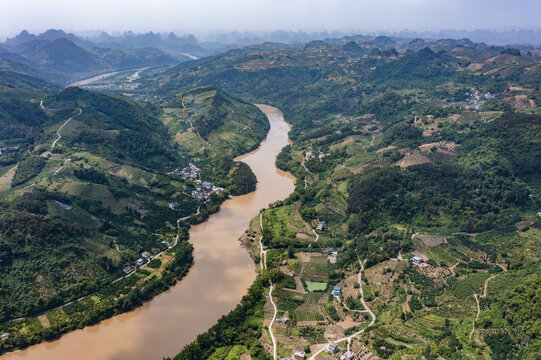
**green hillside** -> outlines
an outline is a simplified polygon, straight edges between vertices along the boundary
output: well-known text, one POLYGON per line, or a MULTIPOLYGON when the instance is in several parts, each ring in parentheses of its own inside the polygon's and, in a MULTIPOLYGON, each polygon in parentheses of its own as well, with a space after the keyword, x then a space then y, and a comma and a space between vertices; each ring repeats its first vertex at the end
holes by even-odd
POLYGON ((203 87, 180 92, 169 98, 163 105, 165 114, 161 117, 174 136, 178 145, 194 155, 203 151, 232 156, 237 156, 255 149, 265 137, 270 125, 265 115, 252 105, 231 97, 223 91, 214 87, 203 87), (199 144, 191 143, 193 141, 199 144))
MULTIPOLYGON (((52 339, 63 333, 131 309, 169 287, 186 274, 192 263, 191 246, 187 241, 190 222, 204 221, 230 194, 241 194, 253 190, 256 180, 247 165, 234 166, 232 156, 253 148, 265 136, 268 124, 264 115, 251 105, 237 101, 221 91, 214 89, 212 99, 207 97, 198 112, 183 116, 181 120, 204 124, 211 115, 224 122, 217 130, 221 134, 238 130, 239 126, 251 127, 244 138, 230 138, 243 146, 211 140, 221 151, 211 158, 206 158, 174 141, 176 135, 162 123, 161 116, 169 111, 154 105, 136 102, 121 96, 110 96, 71 87, 53 95, 1 86, 0 117, 3 131, 0 135, 0 266, 1 273, 0 332, 11 334, 10 339, 1 343, 2 351, 12 350, 46 339, 52 339), (208 194, 208 200, 198 201, 191 196, 196 184, 175 174, 175 170, 185 168, 191 161, 202 167, 201 180, 219 179, 224 191, 208 194), (135 264, 144 251, 156 258, 141 267, 135 264), (36 326, 37 316, 49 318, 51 326, 36 326), (222 164, 214 173, 213 164, 222 164)), ((208 135, 210 141, 215 135, 212 130, 208 135)))
POLYGON ((163 103, 164 111, 161 118, 173 139, 181 151, 202 164, 202 174, 219 186, 227 188, 229 192, 236 195, 255 190, 256 179, 249 167, 243 163, 234 163, 233 158, 255 149, 265 137, 269 128, 269 122, 265 115, 254 106, 232 97, 223 91, 215 87, 200 87, 175 93, 163 103))
MULTIPOLYGON (((294 142, 279 154, 276 165, 295 174, 297 181, 295 192, 285 201, 263 212, 263 242, 268 246, 267 267, 240 306, 186 348, 175 359, 218 357, 232 346, 244 346, 253 358, 267 358, 262 348, 272 345, 262 319, 254 332, 248 331, 254 315, 263 311, 267 322, 274 314, 263 306, 268 291, 261 279, 273 279, 278 316, 287 316, 290 322, 274 326, 279 357, 290 357, 294 349, 311 347, 312 353, 329 340, 328 331, 350 334, 365 327, 370 317, 350 312, 326 293, 320 300, 301 294, 294 280, 337 284, 342 287, 341 301, 351 309, 362 310, 357 281, 360 260, 366 262, 362 280, 367 306, 375 312, 376 322, 351 343, 352 350, 369 358, 476 358, 534 358, 540 344, 536 324, 525 321, 524 313, 537 311, 530 298, 540 270, 539 219, 541 183, 539 177, 541 150, 539 140, 539 89, 530 82, 539 66, 539 58, 463 41, 437 41, 420 48, 417 41, 408 46, 382 38, 356 42, 322 41, 291 49, 243 49, 181 65, 155 79, 147 79, 145 91, 168 97, 176 88, 194 85, 215 85, 252 102, 269 103, 279 107, 293 126, 290 136, 294 142), (328 262, 329 248, 338 249, 335 263, 328 262), (419 255, 420 266, 411 260, 419 255)), ((259 228, 252 226, 245 243, 257 260, 259 228)))

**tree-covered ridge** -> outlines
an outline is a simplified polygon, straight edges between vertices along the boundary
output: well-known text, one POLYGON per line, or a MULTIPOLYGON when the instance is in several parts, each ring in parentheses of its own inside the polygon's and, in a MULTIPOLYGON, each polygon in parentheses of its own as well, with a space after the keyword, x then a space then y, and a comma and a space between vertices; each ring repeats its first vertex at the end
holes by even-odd
MULTIPOLYGON (((0 101, 0 119, 7 126, 6 135, 0 139, 0 266, 1 272, 0 333, 8 333, 10 338, 0 344, 1 351, 8 351, 57 337, 64 333, 129 310, 169 287, 186 274, 192 264, 192 247, 187 243, 189 224, 204 221, 231 194, 242 194, 254 190, 257 180, 247 164, 233 162, 232 156, 250 150, 265 136, 268 126, 267 118, 254 106, 236 100, 217 89, 219 99, 209 99, 210 114, 225 121, 224 126, 236 119, 239 127, 246 127, 245 138, 237 146, 225 141, 213 157, 200 156, 174 142, 175 136, 161 121, 162 107, 135 101, 123 96, 111 96, 71 87, 53 95, 2 86, 5 101, 0 101), (201 169, 201 179, 211 181, 226 189, 199 200, 192 196, 197 184, 181 177, 174 171, 188 166, 188 162, 196 162, 201 169), (49 319, 50 326, 39 323, 40 314, 49 319)), ((194 122, 201 120, 192 114, 194 122)))
POLYGON ((238 156, 254 149, 264 139, 269 128, 269 122, 265 115, 254 106, 231 96, 220 89, 215 87, 200 87, 175 93, 164 102, 165 113, 162 119, 181 147, 185 147, 189 153, 200 151, 190 143, 191 138, 198 137, 192 140, 200 140, 201 146, 211 153, 218 153, 231 156, 238 156))
POLYGON ((173 167, 180 160, 174 150, 172 142, 164 142, 163 139, 168 137, 168 131, 158 119, 159 109, 154 106, 135 102, 124 97, 115 97, 80 89, 75 87, 70 87, 45 99, 44 103, 46 107, 54 109, 71 109, 80 108, 82 112, 80 116, 72 120, 77 126, 70 126, 71 130, 64 132, 62 144, 84 151, 89 151, 113 161, 120 161, 139 166, 153 168, 173 167))
MULTIPOLYGON (((363 309, 357 291, 352 292, 359 269, 358 261, 365 259, 364 298, 377 317, 376 323, 350 345, 359 356, 387 358, 418 357, 427 359, 496 358, 502 354, 511 358, 535 358, 537 344, 512 324, 501 310, 520 279, 530 294, 534 275, 539 272, 539 168, 539 88, 526 78, 530 72, 535 79, 540 59, 530 54, 463 41, 443 40, 430 43, 398 43, 386 37, 368 42, 360 39, 328 40, 290 48, 248 48, 182 65, 145 84, 162 97, 178 88, 198 84, 221 87, 245 99, 279 106, 293 126, 290 146, 285 147, 277 159, 278 166, 295 174, 297 181, 295 191, 286 201, 274 204, 262 214, 263 232, 253 225, 243 240, 259 263, 258 237, 262 235, 269 268, 285 277, 274 284, 273 298, 278 308, 278 317, 288 316, 288 323, 273 325, 278 344, 278 357, 290 357, 294 349, 320 350, 339 326, 346 336, 366 326, 368 316, 352 314, 329 294, 333 284, 342 286, 341 302, 351 309, 363 309), (316 281, 328 290, 322 294, 303 292, 316 281)), ((188 349, 199 349, 196 358, 227 358, 229 349, 238 347, 255 357, 242 335, 216 348, 199 340, 178 356, 185 357, 188 349)), ((270 349, 268 330, 264 327, 260 341, 270 349)), ((274 312, 265 310, 266 325, 274 312)), ((236 324, 229 324, 230 331, 236 332, 236 324)))

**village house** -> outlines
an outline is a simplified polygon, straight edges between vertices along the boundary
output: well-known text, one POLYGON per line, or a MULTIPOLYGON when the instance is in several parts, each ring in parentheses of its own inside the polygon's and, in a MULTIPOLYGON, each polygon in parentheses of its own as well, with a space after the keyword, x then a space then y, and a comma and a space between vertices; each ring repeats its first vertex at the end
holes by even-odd
POLYGON ((331 352, 329 353, 334 354, 338 352, 339 351, 337 343, 331 342, 328 346, 328 352, 331 352))
POLYGON ((167 242, 169 241, 163 240, 162 239, 162 243, 166 245, 166 246, 170 248, 171 247, 171 243, 167 242))
POLYGON ((333 251, 327 258, 327 261, 331 264, 336 264, 337 260, 338 253, 337 251, 333 251))
POLYGON ((341 357, 340 355, 340 360, 352 360, 354 358, 355 354, 354 352, 347 350, 341 357))
POLYGON ((340 294, 341 290, 340 286, 337 285, 333 287, 333 295, 337 295, 336 296, 340 294))
POLYGON ((141 258, 140 258, 136 261, 136 265, 138 266, 142 266, 144 264, 144 260, 141 258))
POLYGON ((326 227, 326 222, 324 221, 319 221, 319 223, 317 227, 317 231, 318 230, 320 231, 325 229, 326 227))
POLYGON ((162 250, 159 248, 152 248, 151 251, 153 254, 157 254, 162 250))
POLYGON ((205 190, 210 191, 214 188, 213 187, 212 183, 206 181, 205 180, 202 184, 205 189, 205 190))
POLYGON ((305 358, 305 352, 301 350, 295 350, 292 358, 295 360, 304 360, 305 358))
POLYGON ((420 265, 422 262, 423 261, 421 257, 417 256, 415 256, 412 258, 412 262, 417 265, 420 265))
POLYGON ((132 273, 132 268, 131 266, 127 266, 123 269, 124 273, 129 274, 131 271, 132 273))
POLYGON ((174 202, 172 202, 168 204, 168 207, 173 210, 181 204, 174 202))
POLYGON ((151 257, 150 253, 146 251, 143 251, 145 252, 141 252, 143 253, 141 254, 143 258, 148 259, 152 258, 151 257))
POLYGON ((7 339, 9 337, 9 333, 4 333, 0 335, 0 339, 7 339))

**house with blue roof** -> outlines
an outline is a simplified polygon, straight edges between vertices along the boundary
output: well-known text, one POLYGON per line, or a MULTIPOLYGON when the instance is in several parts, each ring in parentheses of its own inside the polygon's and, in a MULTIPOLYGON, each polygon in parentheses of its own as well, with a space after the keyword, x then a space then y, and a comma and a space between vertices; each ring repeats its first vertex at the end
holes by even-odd
POLYGON ((333 295, 339 295, 341 290, 340 286, 337 285, 333 287, 333 295))

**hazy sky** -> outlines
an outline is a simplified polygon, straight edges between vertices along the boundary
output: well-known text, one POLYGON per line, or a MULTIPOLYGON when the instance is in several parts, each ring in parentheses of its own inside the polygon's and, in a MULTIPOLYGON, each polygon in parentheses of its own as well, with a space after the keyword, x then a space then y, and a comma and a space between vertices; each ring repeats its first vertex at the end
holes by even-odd
POLYGON ((0 37, 12 36, 24 29, 34 32, 40 32, 49 28, 60 28, 71 31, 92 30, 118 31, 131 30, 138 32, 172 30, 199 33, 209 30, 361 30, 365 31, 392 30, 484 29, 537 28, 541 27, 541 0, 0 0, 0 37))

